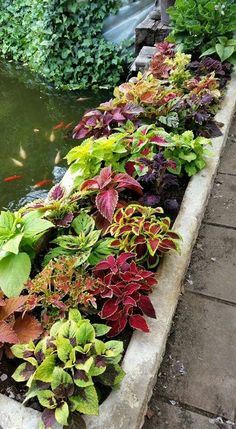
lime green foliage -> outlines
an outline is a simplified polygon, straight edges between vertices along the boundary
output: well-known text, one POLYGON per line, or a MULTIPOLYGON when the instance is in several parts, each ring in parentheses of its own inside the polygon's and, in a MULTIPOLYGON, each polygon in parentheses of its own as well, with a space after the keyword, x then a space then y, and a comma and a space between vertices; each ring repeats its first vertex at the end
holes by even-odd
MULTIPOLYGON (((211 144, 211 140, 203 137, 198 137, 194 140, 194 135, 192 131, 186 131, 180 135, 175 134, 167 135, 168 140, 170 142, 164 151, 164 155, 167 160, 172 160, 175 164, 174 168, 168 168, 168 170, 175 174, 181 174, 184 170, 188 176, 193 176, 199 171, 203 169, 206 165, 205 156, 212 154, 204 147, 211 144)), ((163 137, 163 131, 162 134, 163 137)))
POLYGON ((77 0, 52 0, 48 1, 42 0, 2 0, 0 6, 0 49, 2 56, 8 57, 28 63, 29 67, 60 87, 66 87, 72 89, 80 89, 102 85, 111 86, 117 83, 124 72, 123 68, 127 60, 127 54, 122 47, 118 47, 105 40, 102 35, 103 22, 105 17, 118 11, 120 0, 95 1, 77 0))
POLYGON ((229 39, 226 37, 218 37, 215 45, 202 53, 201 57, 211 55, 216 53, 219 57, 221 62, 228 61, 232 63, 232 64, 236 64, 236 39, 229 39))
POLYGON ((120 160, 125 157, 127 152, 124 144, 121 140, 124 134, 119 135, 106 137, 95 140, 92 138, 87 139, 79 146, 72 148, 69 152, 66 157, 68 164, 72 164, 70 168, 72 173, 78 176, 75 181, 75 185, 79 187, 85 179, 94 177, 100 170, 102 161, 107 166, 112 166, 115 171, 123 171, 122 164, 120 164, 120 160))
POLYGON ((0 215, 0 289, 4 292, 6 296, 10 297, 19 295, 22 289, 29 276, 31 269, 31 261, 35 255, 36 244, 45 232, 54 226, 50 221, 43 219, 40 213, 36 211, 27 214, 23 216, 18 212, 12 213, 9 211, 2 211, 0 215))
POLYGON ((50 330, 50 335, 44 338, 36 344, 32 343, 13 346, 12 351, 15 356, 26 361, 18 367, 13 375, 14 380, 20 382, 27 381, 28 392, 25 401, 36 396, 39 402, 45 409, 42 416, 44 427, 50 427, 48 423, 50 414, 50 422, 55 421, 65 426, 69 424, 70 414, 75 411, 90 415, 97 415, 99 403, 95 385, 96 380, 107 386, 117 387, 124 377, 124 372, 119 364, 123 350, 123 343, 119 341, 110 341, 106 343, 96 338, 106 334, 111 329, 105 325, 99 324, 92 325, 89 320, 82 319, 81 315, 77 309, 71 309, 68 318, 55 323, 50 330))
MULTIPOLYGON (((171 19, 172 32, 168 38, 169 41, 174 42, 185 52, 190 52, 193 50, 197 50, 198 52, 202 52, 208 49, 213 48, 218 42, 218 37, 224 36, 231 39, 236 28, 236 5, 235 0, 176 0, 174 5, 168 9, 171 19)), ((231 56, 233 52, 229 55, 219 56, 223 58, 223 61, 231 56)))
POLYGON ((187 55, 183 53, 179 52, 177 52, 174 57, 175 58, 167 58, 165 62, 165 63, 171 67, 171 69, 169 79, 170 83, 175 87, 181 87, 185 81, 186 81, 191 78, 191 74, 187 69, 186 71, 186 66, 190 63, 191 59, 191 55, 187 55))
POLYGON ((47 264, 53 258, 60 256, 75 256, 76 260, 74 266, 77 267, 85 263, 91 265, 95 265, 107 256, 112 253, 111 244, 112 239, 104 239, 100 240, 101 230, 95 229, 95 222, 92 217, 82 211, 73 221, 71 225, 73 231, 66 235, 59 235, 52 243, 59 245, 53 249, 45 256, 44 263, 47 264))

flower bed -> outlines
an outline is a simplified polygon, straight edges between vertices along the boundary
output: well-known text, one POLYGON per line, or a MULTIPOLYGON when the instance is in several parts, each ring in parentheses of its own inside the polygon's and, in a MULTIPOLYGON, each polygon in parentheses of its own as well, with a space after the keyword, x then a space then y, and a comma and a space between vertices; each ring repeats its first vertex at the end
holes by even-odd
POLYGON ((211 144, 209 137, 220 136, 220 125, 213 119, 230 73, 230 66, 211 58, 191 63, 191 56, 175 51, 175 45, 165 42, 157 46, 158 51, 151 62, 149 70, 115 89, 113 99, 86 113, 74 130, 73 137, 81 142, 68 153, 67 159, 70 166, 66 178, 70 177, 70 187, 65 186, 66 180, 52 188, 46 201, 37 201, 23 208, 18 213, 2 212, 0 219, 1 246, 0 283, 2 291, 0 303, 0 330, 1 354, 10 358, 14 356, 22 361, 13 374, 14 381, 26 383, 28 390, 26 398, 30 401, 35 397, 44 409, 42 416, 42 427, 50 428, 57 422, 65 426, 83 425, 81 414, 98 415, 99 400, 105 399, 108 389, 118 387, 124 376, 120 363, 123 351, 122 338, 129 339, 132 330, 150 332, 146 317, 155 318, 156 314, 149 295, 156 286, 158 280, 154 273, 165 253, 181 250, 181 236, 173 228, 173 222, 178 212, 188 178, 206 167, 206 156, 213 156, 207 147, 211 144), (118 336, 117 340, 109 339, 118 336))

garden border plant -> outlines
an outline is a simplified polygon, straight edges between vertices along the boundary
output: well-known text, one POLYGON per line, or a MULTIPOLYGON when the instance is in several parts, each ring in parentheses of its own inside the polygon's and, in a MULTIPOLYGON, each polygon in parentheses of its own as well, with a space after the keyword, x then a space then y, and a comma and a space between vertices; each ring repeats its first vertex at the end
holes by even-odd
MULTIPOLYGON (((224 87, 230 75, 230 68, 209 57, 207 62, 190 63, 191 56, 177 52, 173 44, 164 42, 157 45, 157 51, 148 70, 115 89, 113 99, 86 113, 74 131, 74 139, 87 138, 67 154, 69 169, 61 183, 53 187, 45 201, 36 201, 24 207, 16 214, 6 213, 2 215, 0 228, 1 238, 0 286, 4 281, 4 292, 8 299, 2 293, 0 303, 3 315, 10 298, 14 300, 18 312, 37 314, 46 335, 45 340, 25 341, 4 330, 6 323, 11 328, 8 317, 0 317, 0 339, 3 344, 16 343, 9 352, 26 361, 17 368, 13 376, 17 381, 27 380, 28 398, 36 396, 45 409, 41 427, 52 428, 56 421, 64 425, 83 424, 79 413, 96 415, 98 403, 95 380, 110 386, 117 385, 124 375, 118 364, 121 358, 122 347, 120 341, 103 342, 94 336, 117 336, 129 327, 140 331, 151 332, 147 338, 142 334, 133 334, 124 362, 130 379, 102 405, 100 421, 88 418, 89 428, 102 427, 126 428, 131 425, 133 408, 135 416, 134 428, 140 427, 147 396, 154 379, 155 370, 160 360, 171 319, 178 299, 179 287, 200 222, 216 169, 220 152, 228 130, 229 119, 224 137, 219 137, 221 125, 214 119, 224 87), (24 253, 34 262, 31 280, 26 283, 26 274, 18 263, 18 275, 5 284, 10 259, 24 253), (171 221, 159 206, 160 201, 172 218, 176 215, 176 191, 169 192, 178 185, 179 177, 193 176, 200 171, 199 175, 190 180, 173 230, 171 221), (153 270, 158 265, 164 253, 182 248, 183 256, 170 255, 164 259, 159 271, 161 282, 157 290, 153 270), (195 198, 201 203, 199 209, 193 201, 191 191, 201 181, 209 186, 195 198), (118 398, 114 420, 107 422, 106 405, 118 398), (215 146, 217 157, 205 147, 210 144, 208 136, 219 136, 215 146), (27 219, 35 216, 41 227, 34 235, 34 223, 28 227, 27 219), (140 393, 136 383, 142 385, 144 367, 147 371, 144 391, 140 393), (144 316, 158 319, 158 323, 146 322, 144 316), (132 364, 137 368, 135 372, 131 367, 130 356, 134 351, 132 364), (154 307, 148 295, 153 289, 154 307), (156 350, 155 334, 159 340, 160 349, 156 350), (129 406, 122 410, 124 399, 128 400, 129 406), (23 289, 23 296, 13 298, 23 289), (55 364, 61 369, 54 374, 55 364), (210 156, 206 167, 205 156, 210 156), (181 234, 185 241, 181 246, 181 234), (139 335, 139 346, 135 339, 139 335), (100 237, 106 237, 100 244, 100 237)), ((32 339, 40 333, 33 332, 32 339)), ((235 87, 235 80, 230 85, 235 87)))

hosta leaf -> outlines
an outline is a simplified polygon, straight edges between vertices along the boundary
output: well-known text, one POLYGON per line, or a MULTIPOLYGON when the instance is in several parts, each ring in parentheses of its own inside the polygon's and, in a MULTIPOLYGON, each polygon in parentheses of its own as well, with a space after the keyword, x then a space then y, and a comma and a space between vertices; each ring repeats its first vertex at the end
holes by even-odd
POLYGON ((0 288, 4 293, 7 297, 11 297, 19 295, 23 288, 26 281, 27 281, 30 274, 31 264, 29 256, 25 253, 20 253, 16 255, 10 254, 7 256, 0 260, 0 288))
POLYGON ((74 410, 75 410, 83 414, 92 415, 98 415, 99 407, 97 393, 95 387, 91 386, 84 388, 78 388, 78 393, 76 396, 72 396, 70 399, 73 405, 74 410))

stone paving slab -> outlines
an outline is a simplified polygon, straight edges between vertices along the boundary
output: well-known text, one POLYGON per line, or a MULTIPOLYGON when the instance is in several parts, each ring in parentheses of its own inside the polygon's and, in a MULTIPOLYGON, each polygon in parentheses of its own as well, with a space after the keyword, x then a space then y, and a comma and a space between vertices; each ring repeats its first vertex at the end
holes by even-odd
POLYGON ((210 429, 233 429, 233 425, 229 423, 223 423, 219 424, 223 419, 212 418, 190 411, 184 409, 176 405, 164 402, 154 397, 150 402, 149 411, 149 419, 147 416, 144 424, 142 429, 210 429))
POLYGON ((156 386, 158 394, 167 398, 205 411, 215 415, 224 417, 234 422, 235 417, 236 379, 236 312, 235 307, 219 302, 212 301, 207 298, 194 294, 187 293, 181 299, 176 315, 172 333, 169 339, 165 359, 161 368, 156 386))
POLYGON ((236 230, 215 226, 205 224, 201 227, 199 237, 195 246, 192 257, 191 264, 186 277, 185 288, 192 291, 199 292, 206 295, 231 302, 236 303, 236 230))
MULTIPOLYGON (((219 170, 220 173, 235 174, 236 176, 236 126, 235 127, 235 133, 233 129, 232 131, 233 131, 231 135, 228 139, 227 144, 224 151, 223 156, 221 159, 219 170)), ((236 125, 236 120, 235 119, 235 123, 236 125)))
POLYGON ((236 227, 236 176, 225 175, 223 174, 218 174, 213 187, 212 196, 210 199, 206 212, 205 221, 233 227, 236 227))

